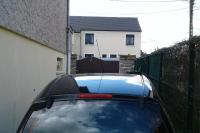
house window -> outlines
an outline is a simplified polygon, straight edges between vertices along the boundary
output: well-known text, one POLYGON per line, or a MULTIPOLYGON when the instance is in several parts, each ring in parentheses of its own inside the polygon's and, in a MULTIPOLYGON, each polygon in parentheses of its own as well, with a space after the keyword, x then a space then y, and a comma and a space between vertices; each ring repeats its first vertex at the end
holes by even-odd
POLYGON ((85 44, 94 44, 94 34, 88 33, 86 33, 85 36, 85 44))
POLYGON ((133 35, 126 35, 126 45, 134 45, 134 40, 135 36, 133 35))
POLYGON ((85 58, 90 57, 88 58, 94 57, 94 54, 85 54, 85 58))
POLYGON ((57 71, 63 71, 63 58, 58 57, 57 60, 57 71))
POLYGON ((115 54, 110 54, 110 58, 117 58, 117 55, 115 54))
POLYGON ((107 58, 107 55, 106 54, 102 54, 102 58, 107 58))

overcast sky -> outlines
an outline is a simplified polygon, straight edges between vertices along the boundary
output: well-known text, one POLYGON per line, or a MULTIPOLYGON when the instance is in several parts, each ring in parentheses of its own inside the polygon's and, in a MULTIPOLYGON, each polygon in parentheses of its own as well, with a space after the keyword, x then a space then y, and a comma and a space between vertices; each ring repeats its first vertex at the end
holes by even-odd
MULTIPOLYGON (((184 0, 183 1, 175 0, 70 0, 70 15, 77 16, 98 16, 121 17, 138 17, 140 25, 142 29, 142 50, 148 53, 153 51, 157 48, 165 47, 173 45, 174 43, 188 38, 189 28, 189 2, 184 0)), ((200 35, 200 0, 196 0, 194 10, 195 8, 194 25, 194 34, 200 35)))

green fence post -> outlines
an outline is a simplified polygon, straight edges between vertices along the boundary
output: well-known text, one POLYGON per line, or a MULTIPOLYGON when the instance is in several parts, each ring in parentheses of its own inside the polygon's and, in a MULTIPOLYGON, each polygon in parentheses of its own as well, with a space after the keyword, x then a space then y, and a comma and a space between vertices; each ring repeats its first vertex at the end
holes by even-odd
POLYGON ((147 58, 147 72, 146 74, 149 78, 149 56, 147 56, 146 60, 147 58))
POLYGON ((192 133, 193 131, 193 93, 194 77, 194 61, 195 55, 194 48, 195 50, 194 42, 193 44, 191 37, 189 40, 189 77, 188 81, 189 79, 188 84, 188 104, 187 119, 187 131, 188 133, 192 133))
POLYGON ((162 69, 163 57, 163 53, 160 53, 159 56, 160 56, 159 60, 160 58, 159 71, 159 89, 158 87, 160 93, 161 88, 162 78, 162 69))

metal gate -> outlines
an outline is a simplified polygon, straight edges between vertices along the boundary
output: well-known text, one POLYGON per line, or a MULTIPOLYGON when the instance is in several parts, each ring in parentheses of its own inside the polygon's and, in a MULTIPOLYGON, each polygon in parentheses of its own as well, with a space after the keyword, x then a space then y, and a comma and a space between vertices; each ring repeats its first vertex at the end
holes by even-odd
POLYGON ((80 60, 77 60, 77 64, 76 69, 77 67, 77 72, 78 74, 83 73, 119 73, 119 61, 115 61, 111 60, 113 61, 108 60, 110 61, 100 59, 93 57, 89 58, 85 58, 80 60))

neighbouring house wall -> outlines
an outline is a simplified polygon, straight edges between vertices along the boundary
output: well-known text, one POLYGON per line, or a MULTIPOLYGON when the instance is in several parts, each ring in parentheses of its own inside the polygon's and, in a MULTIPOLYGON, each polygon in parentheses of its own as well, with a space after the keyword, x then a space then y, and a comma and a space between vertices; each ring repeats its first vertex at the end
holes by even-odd
POLYGON ((98 46, 97 48, 97 44, 98 41, 99 49, 101 54, 107 54, 107 56, 110 56, 110 54, 124 55, 128 55, 128 54, 132 55, 136 55, 136 57, 140 57, 141 43, 141 32, 132 32, 114 31, 82 31, 81 34, 81 56, 82 54, 83 58, 85 53, 92 54, 90 53, 94 54, 95 57, 99 57, 98 46), (85 33, 94 33, 94 45, 85 45, 85 33), (135 35, 135 39, 134 46, 127 46, 126 43, 126 34, 133 34, 135 35), (95 41, 97 40, 97 42, 95 41))
POLYGON ((7 28, 15 32, 17 32, 23 35, 38 41, 43 44, 47 46, 62 52, 64 53, 65 52, 66 44, 66 33, 67 13, 66 11, 67 7, 66 0, 1 0, 0 3, 0 26, 6 27, 7 28))
POLYGON ((80 49, 80 45, 81 41, 80 43, 81 36, 80 35, 82 34, 78 33, 73 33, 72 38, 72 53, 77 55, 79 57, 81 55, 80 51, 81 53, 80 49))
POLYGON ((1 117, 0 124, 0 133, 12 133, 16 132, 17 127, 22 118, 25 114, 33 99, 50 81, 56 77, 57 63, 57 58, 63 58, 63 71, 65 71, 65 54, 56 51, 47 47, 36 42, 23 37, 18 34, 11 32, 0 27, 0 87, 0 119, 1 117))

